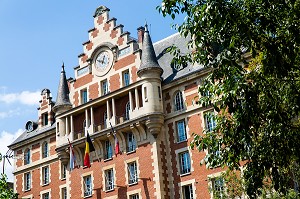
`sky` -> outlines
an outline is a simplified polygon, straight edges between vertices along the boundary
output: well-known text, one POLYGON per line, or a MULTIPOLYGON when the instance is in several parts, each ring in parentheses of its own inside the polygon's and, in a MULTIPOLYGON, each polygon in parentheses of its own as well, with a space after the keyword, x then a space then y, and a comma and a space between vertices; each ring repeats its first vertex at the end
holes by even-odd
MULTIPOLYGON (((62 1, 56 0, 28 0, 24 1, 20 0, 0 0, 0 114, 0 153, 4 154, 8 150, 7 146, 24 131, 26 122, 29 120, 37 121, 38 117, 37 112, 38 103, 41 98, 40 92, 45 88, 50 89, 54 101, 55 101, 62 63, 64 61, 67 77, 74 77, 74 72, 73 68, 78 65, 78 55, 83 52, 83 48, 82 43, 88 40, 88 30, 94 27, 93 22, 93 15, 97 7, 104 5, 110 9, 110 17, 117 17, 117 24, 124 24, 123 30, 131 33, 131 36, 137 38, 137 28, 144 25, 147 20, 153 43, 177 32, 171 25, 184 21, 181 15, 175 22, 169 17, 164 18, 155 8, 162 3, 158 0, 66 0, 62 1)), ((9 164, 5 164, 5 172, 8 176, 8 181, 13 181, 12 173, 13 169, 9 164)), ((2 172, 2 163, 0 163, 0 172, 2 172)))

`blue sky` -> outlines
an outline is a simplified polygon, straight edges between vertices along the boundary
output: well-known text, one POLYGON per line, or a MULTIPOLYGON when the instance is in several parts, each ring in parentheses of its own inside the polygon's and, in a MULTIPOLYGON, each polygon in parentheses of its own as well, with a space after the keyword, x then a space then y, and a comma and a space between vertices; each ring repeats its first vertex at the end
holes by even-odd
MULTIPOLYGON (((65 62, 67 77, 74 77, 73 67, 78 66, 78 60, 77 56, 83 52, 82 43, 88 40, 88 30, 93 28, 93 15, 96 8, 102 4, 110 8, 110 17, 117 17, 117 24, 124 24, 124 31, 129 31, 132 37, 137 37, 137 28, 144 25, 147 20, 153 42, 158 41, 176 32, 170 25, 183 20, 183 16, 175 22, 169 17, 165 18, 156 10, 156 6, 160 5, 162 1, 156 0, 145 1, 139 0, 88 0, 67 0, 63 1, 55 0, 45 0, 41 1, 35 0, 0 0, 0 70, 1 68, 0 83, 0 152, 4 154, 7 150, 6 145, 8 145, 19 135, 24 131, 25 123, 29 120, 37 121, 37 108, 41 90, 45 88, 49 88, 55 101, 62 62, 65 62)), ((10 180, 12 180, 12 168, 6 163, 6 172, 10 180)), ((2 171, 2 162, 0 165, 0 171, 2 171)))

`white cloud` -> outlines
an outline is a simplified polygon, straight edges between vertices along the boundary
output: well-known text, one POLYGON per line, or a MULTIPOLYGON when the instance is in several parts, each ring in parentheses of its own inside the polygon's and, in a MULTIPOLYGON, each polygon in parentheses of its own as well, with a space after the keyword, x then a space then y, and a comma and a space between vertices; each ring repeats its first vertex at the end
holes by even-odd
POLYGON ((13 103, 20 103, 26 105, 37 105, 39 101, 41 98, 40 91, 33 92, 27 91, 23 91, 20 93, 6 93, 0 94, 0 102, 3 102, 8 104, 13 103))
POLYGON ((9 110, 5 112, 0 112, 0 119, 8 118, 11 117, 20 115, 21 113, 20 109, 18 108, 19 109, 9 110))
MULTIPOLYGON (((3 130, 0 134, 1 145, 0 143, 0 153, 5 155, 8 150, 7 145, 11 144, 16 138, 22 134, 24 130, 20 129, 19 128, 16 132, 12 133, 11 133, 4 131, 3 130)), ((8 181, 12 182, 13 180, 13 173, 12 175, 13 170, 13 166, 11 166, 6 160, 5 165, 5 174, 7 175, 8 179, 8 181)), ((1 161, 0 168, 1 173, 2 173, 3 167, 3 165, 1 161)), ((14 160, 12 159, 10 159, 10 161, 12 164, 13 165, 14 160)))

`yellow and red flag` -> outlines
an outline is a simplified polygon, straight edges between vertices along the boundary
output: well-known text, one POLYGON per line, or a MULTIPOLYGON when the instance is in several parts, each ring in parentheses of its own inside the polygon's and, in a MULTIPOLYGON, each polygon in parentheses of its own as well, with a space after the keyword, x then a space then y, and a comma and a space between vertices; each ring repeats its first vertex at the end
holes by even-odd
POLYGON ((95 149, 91 139, 89 135, 89 133, 87 133, 86 140, 85 156, 84 157, 84 166, 90 167, 91 166, 90 163, 90 152, 95 151, 95 149))

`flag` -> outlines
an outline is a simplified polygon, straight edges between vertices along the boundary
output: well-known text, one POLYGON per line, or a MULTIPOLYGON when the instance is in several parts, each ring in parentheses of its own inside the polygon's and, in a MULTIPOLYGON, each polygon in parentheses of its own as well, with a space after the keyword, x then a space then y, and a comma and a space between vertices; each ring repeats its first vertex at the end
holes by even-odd
POLYGON ((69 146, 70 150, 69 148, 70 156, 70 171, 71 171, 75 168, 76 156, 75 156, 73 148, 68 138, 69 146))
POLYGON ((118 138, 117 139, 116 133, 114 133, 115 147, 115 153, 116 155, 119 154, 120 150, 118 138))
POLYGON ((120 153, 120 148, 118 139, 116 135, 116 132, 112 126, 112 125, 110 122, 111 129, 114 136, 115 144, 115 153, 116 155, 120 153))
POLYGON ((85 154, 84 159, 84 166, 90 167, 91 166, 90 163, 90 158, 89 153, 93 151, 95 151, 95 149, 91 139, 88 132, 87 131, 86 142, 85 154))

